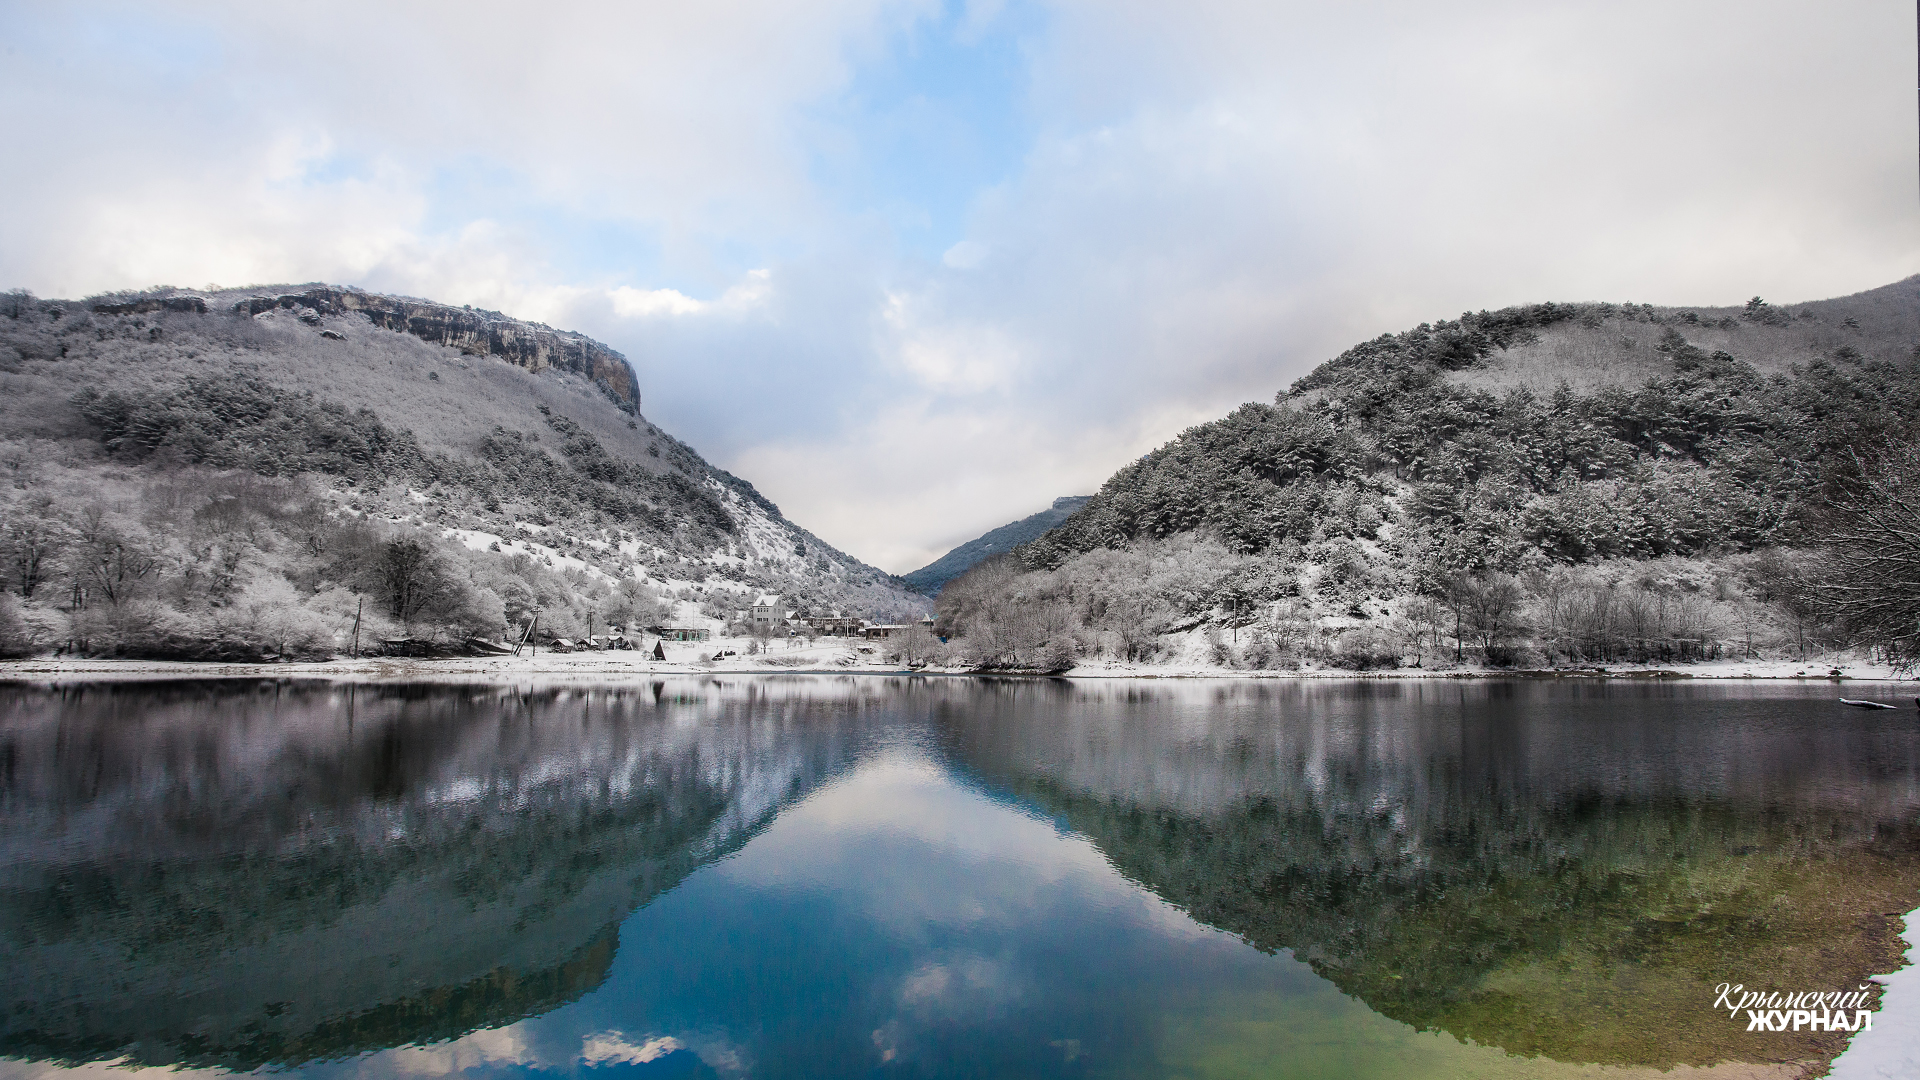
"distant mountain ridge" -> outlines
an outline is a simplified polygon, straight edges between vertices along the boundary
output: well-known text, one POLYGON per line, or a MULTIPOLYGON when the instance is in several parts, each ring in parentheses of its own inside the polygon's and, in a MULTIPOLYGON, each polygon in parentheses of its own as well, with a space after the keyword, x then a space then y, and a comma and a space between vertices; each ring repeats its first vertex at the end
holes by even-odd
POLYGON ((1069 496, 1056 498, 1049 509, 993 530, 975 539, 954 548, 933 563, 902 576, 902 580, 917 591, 929 596, 936 596, 947 582, 961 575, 985 559, 1036 539, 1066 519, 1088 502, 1091 496, 1069 496))

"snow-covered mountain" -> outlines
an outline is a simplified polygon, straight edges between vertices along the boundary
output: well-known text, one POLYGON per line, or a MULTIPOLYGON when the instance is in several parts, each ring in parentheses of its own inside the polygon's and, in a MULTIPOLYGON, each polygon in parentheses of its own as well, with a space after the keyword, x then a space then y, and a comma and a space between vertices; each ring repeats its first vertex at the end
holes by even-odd
POLYGON ((922 613, 927 603, 903 584, 792 523, 749 483, 719 468, 645 418, 638 377, 623 355, 587 337, 492 313, 320 284, 199 292, 165 289, 64 302, 9 293, 0 304, 0 374, 7 390, 0 437, 13 482, 0 498, 9 536, 0 645, 18 653, 70 643, 86 652, 157 655, 315 654, 337 648, 358 613, 372 635, 499 634, 540 611, 541 625, 572 636, 643 619, 718 623, 770 592, 789 608, 839 610, 891 621, 922 613))

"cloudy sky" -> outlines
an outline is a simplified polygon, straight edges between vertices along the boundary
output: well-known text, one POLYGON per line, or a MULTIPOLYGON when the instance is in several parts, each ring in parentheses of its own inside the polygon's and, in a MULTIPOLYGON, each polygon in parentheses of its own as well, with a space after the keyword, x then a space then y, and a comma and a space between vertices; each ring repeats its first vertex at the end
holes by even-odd
POLYGON ((0 285, 67 297, 125 287, 327 281, 493 308, 594 334, 624 351, 638 367, 649 417, 770 494, 794 520, 883 569, 907 571, 981 531, 1095 487, 1119 465, 1196 423, 1272 393, 1351 342, 1466 310, 1553 298, 1705 304, 1815 299, 1875 287, 1920 271, 1913 7, 1902 0, 1506 2, 847 0, 630 3, 101 2, 0 0, 7 164, 0 172, 0 285))

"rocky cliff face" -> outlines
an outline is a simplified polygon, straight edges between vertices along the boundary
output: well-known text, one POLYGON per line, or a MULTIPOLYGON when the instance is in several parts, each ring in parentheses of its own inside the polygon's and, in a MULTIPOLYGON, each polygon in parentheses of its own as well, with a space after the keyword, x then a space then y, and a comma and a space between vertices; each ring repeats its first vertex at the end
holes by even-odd
MULTIPOLYGON (((307 309, 323 315, 360 313, 382 328, 408 333, 423 340, 457 349, 466 354, 498 357, 535 373, 550 367, 574 372, 597 384, 625 413, 638 414, 641 398, 636 376, 624 355, 584 335, 514 319, 498 312, 451 306, 336 287, 318 287, 295 293, 250 297, 237 302, 233 309, 255 315, 276 309, 307 309)), ((119 305, 107 313, 136 310, 132 305, 119 305)), ((195 298, 173 298, 148 304, 173 303, 195 298)))

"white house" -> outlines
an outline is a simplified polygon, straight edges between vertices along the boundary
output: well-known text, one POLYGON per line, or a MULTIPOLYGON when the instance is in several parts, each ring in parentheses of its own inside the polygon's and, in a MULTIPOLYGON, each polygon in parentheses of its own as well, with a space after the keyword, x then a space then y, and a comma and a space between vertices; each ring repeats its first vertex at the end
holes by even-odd
POLYGON ((753 631, 771 634, 783 630, 785 626, 786 612, 778 597, 772 596, 763 596, 754 603, 749 613, 749 623, 753 631))

